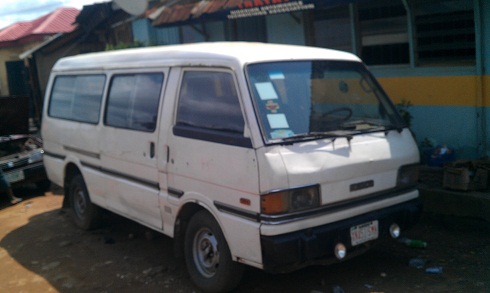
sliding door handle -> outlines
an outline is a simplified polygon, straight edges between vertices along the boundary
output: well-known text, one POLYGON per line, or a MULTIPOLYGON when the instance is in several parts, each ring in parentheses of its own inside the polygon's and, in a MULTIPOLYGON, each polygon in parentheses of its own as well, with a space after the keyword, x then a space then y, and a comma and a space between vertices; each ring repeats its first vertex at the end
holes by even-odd
POLYGON ((155 156, 155 144, 156 143, 152 142, 150 144, 150 158, 154 158, 155 156))

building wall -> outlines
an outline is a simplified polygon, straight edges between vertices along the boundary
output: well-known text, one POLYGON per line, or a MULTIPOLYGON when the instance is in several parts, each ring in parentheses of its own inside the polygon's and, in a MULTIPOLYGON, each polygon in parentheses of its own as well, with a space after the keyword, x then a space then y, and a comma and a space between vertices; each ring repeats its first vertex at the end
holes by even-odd
POLYGON ((151 34, 153 30, 150 24, 150 21, 146 19, 137 19, 132 22, 132 29, 134 41, 143 43, 147 46, 149 45, 152 38, 151 34))
POLYGON ((483 0, 481 1, 475 0, 475 5, 480 5, 479 21, 481 25, 480 38, 479 38, 481 45, 481 52, 480 56, 481 58, 479 71, 481 75, 480 79, 481 81, 480 88, 481 86, 482 104, 482 123, 484 126, 483 130, 484 134, 482 139, 486 141, 486 156, 490 157, 490 0, 483 0))
POLYGON ((76 55, 82 53, 81 49, 84 47, 78 44, 76 46, 69 44, 65 47, 60 47, 56 49, 51 49, 46 52, 44 50, 40 50, 34 54, 37 65, 37 74, 39 81, 39 87, 41 98, 44 97, 51 70, 55 63, 60 59, 64 57, 69 56, 76 55))
POLYGON ((285 14, 273 15, 266 18, 268 38, 269 43, 289 44, 298 45, 306 45, 306 41, 304 33, 304 28, 305 24, 304 15, 300 13, 295 13, 293 14, 285 14))
POLYGON ((9 91, 8 80, 7 73, 6 62, 13 61, 20 61, 19 56, 24 50, 25 46, 19 47, 12 47, 0 48, 0 96, 7 96, 10 94, 9 91))
POLYGON ((480 110, 478 99, 478 76, 472 75, 462 75, 458 76, 433 76, 377 77, 384 89, 396 104, 409 100, 414 105, 408 109, 413 117, 412 128, 420 145, 428 141, 434 146, 444 144, 453 149, 459 158, 478 158, 483 153, 483 138, 481 132, 482 121, 479 115, 480 110))
POLYGON ((395 103, 399 103, 403 100, 409 101, 414 105, 408 109, 413 116, 412 128, 420 145, 428 141, 435 145, 445 144, 449 147, 454 149, 457 158, 474 159, 490 155, 490 128, 489 124, 490 94, 490 0, 474 0, 475 16, 476 59, 474 66, 443 66, 397 68, 396 66, 389 68, 372 66, 372 70, 379 80, 383 87, 395 103))
MULTIPOLYGON (((416 10, 411 4, 418 3, 411 0, 402 1, 375 0, 351 5, 351 27, 354 37, 349 51, 357 54, 367 62, 371 70, 378 79, 395 104, 399 104, 403 101, 408 101, 412 104, 408 109, 412 116, 412 128, 421 147, 429 142, 434 146, 445 144, 454 150, 457 158, 473 159, 490 155, 489 127, 490 91, 490 57, 490 0, 456 1, 436 0, 424 2, 417 2, 428 6, 419 19, 415 14, 416 10), (436 54, 429 61, 421 59, 422 46, 426 46, 418 37, 416 29, 420 29, 420 35, 429 35, 433 41, 439 38, 439 44, 432 45, 436 54), (475 42, 473 59, 444 54, 444 49, 448 51, 462 43, 470 44, 475 42), (457 12, 462 6, 473 9, 474 20, 471 19, 470 27, 460 29, 457 15, 450 15, 452 9, 457 12), (473 39, 447 41, 446 37, 473 28, 474 35, 473 39), (442 29, 427 32, 434 19, 440 18, 446 13, 447 18, 442 29), (381 8, 378 12, 369 6, 373 3, 381 4, 381 8), (430 11, 438 4, 448 10, 430 11), (404 49, 398 51, 385 49, 394 45, 404 49), (400 3, 404 5, 404 9, 400 10, 400 3), (405 55, 396 55, 403 51, 405 55), (393 23, 393 28, 388 27, 393 23)), ((345 29, 347 7, 338 7, 329 12, 322 13, 323 21, 332 26, 339 26, 345 29)), ((462 16, 468 18, 468 14, 462 16)))
MULTIPOLYGON (((215 32, 222 32, 224 27, 225 35, 214 33, 207 39, 197 39, 188 28, 175 27, 170 39, 167 35, 168 43, 180 43, 196 41, 217 41, 250 40, 263 41, 263 32, 267 33, 265 42, 319 46, 348 51, 361 56, 396 105, 408 100, 411 105, 408 110, 413 117, 411 126, 420 145, 430 142, 434 146, 444 144, 454 149, 457 158, 477 158, 490 155, 490 52, 490 0, 438 0, 426 1, 404 0, 371 0, 300 13, 275 15, 266 17, 265 22, 258 18, 250 19, 254 24, 261 33, 254 36, 249 29, 244 36, 242 25, 246 20, 213 23, 215 32), (447 43, 444 37, 458 34, 460 30, 469 31, 466 40, 454 39, 447 43), (461 45, 468 46, 462 56, 450 50, 461 45)), ((170 29, 156 29, 157 32, 170 29)), ((158 43, 165 44, 165 40, 158 43)))

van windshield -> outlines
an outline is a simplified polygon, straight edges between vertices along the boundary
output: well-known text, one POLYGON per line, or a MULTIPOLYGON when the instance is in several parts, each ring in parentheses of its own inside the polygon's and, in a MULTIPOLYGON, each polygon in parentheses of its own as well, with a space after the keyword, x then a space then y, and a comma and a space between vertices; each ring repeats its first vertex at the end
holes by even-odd
POLYGON ((252 94, 257 115, 266 142, 279 142, 343 136, 348 138, 361 133, 399 129, 404 126, 402 121, 392 104, 362 63, 342 61, 313 61, 293 61, 250 64, 247 69, 250 90, 252 94))

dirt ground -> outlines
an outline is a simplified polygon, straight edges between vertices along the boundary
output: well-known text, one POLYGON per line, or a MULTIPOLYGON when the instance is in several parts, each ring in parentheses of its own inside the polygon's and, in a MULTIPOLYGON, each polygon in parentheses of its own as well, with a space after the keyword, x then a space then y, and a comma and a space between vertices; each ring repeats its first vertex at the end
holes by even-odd
MULTIPOLYGON (((201 292, 190 281, 182 260, 174 258, 171 239, 151 231, 137 224, 110 213, 104 216, 104 228, 89 232, 78 230, 71 221, 69 215, 61 210, 62 196, 59 190, 41 194, 33 189, 28 188, 15 191, 25 200, 18 205, 10 206, 5 195, 0 196, 0 292, 201 292)), ((428 247, 424 249, 411 248, 392 240, 381 243, 362 256, 340 263, 325 267, 310 267, 293 273, 273 275, 251 268, 247 270, 239 288, 234 292, 303 292, 307 293, 348 292, 490 292, 490 223, 469 219, 446 217, 425 214, 419 224, 404 235, 411 238, 427 241, 428 247), (413 258, 420 258, 426 262, 423 268, 416 268, 408 265, 413 258), (442 267, 442 273, 432 274, 424 270, 430 267, 442 267)))

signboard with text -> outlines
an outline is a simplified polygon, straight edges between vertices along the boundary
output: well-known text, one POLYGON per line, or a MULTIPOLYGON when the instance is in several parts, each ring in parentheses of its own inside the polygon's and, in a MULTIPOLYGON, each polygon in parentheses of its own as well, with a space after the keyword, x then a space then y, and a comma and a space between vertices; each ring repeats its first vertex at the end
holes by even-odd
POLYGON ((243 18, 264 16, 305 11, 334 6, 354 2, 358 2, 363 0, 305 0, 301 1, 293 0, 240 0, 238 5, 231 7, 225 5, 227 1, 222 1, 222 4, 212 1, 205 1, 184 5, 180 5, 176 4, 161 10, 157 13, 150 13, 154 26, 172 26, 207 21, 231 20, 243 18))
POLYGON ((246 5, 246 1, 244 5, 240 5, 237 9, 230 10, 227 16, 228 19, 234 19, 247 17, 262 16, 285 13, 289 13, 312 9, 316 8, 314 3, 305 3, 305 1, 299 1, 278 0, 274 1, 247 1, 252 3, 246 5), (264 5, 254 5, 252 4, 266 4, 264 5), (273 2, 281 2, 279 3, 271 3, 273 2))

